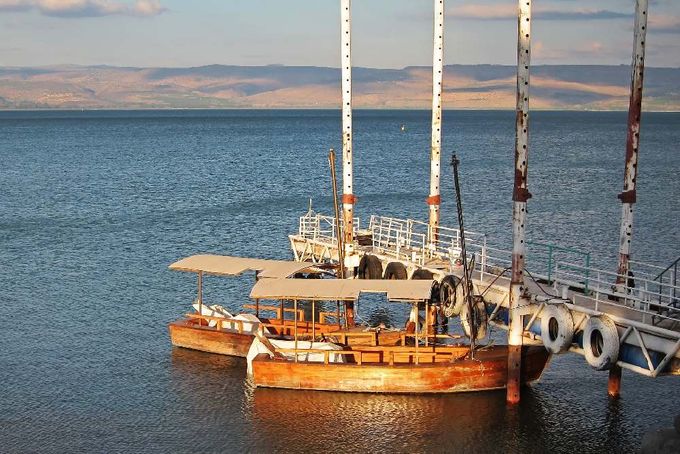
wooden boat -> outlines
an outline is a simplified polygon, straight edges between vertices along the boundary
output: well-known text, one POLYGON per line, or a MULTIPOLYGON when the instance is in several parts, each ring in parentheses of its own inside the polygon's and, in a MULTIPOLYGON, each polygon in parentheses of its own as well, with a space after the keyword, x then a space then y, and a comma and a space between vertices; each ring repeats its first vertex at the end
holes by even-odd
POLYGON ((314 263, 256 259, 239 257, 212 255, 195 255, 171 264, 169 269, 196 273, 198 277, 198 297, 193 305, 196 311, 186 314, 184 318, 170 323, 168 328, 172 345, 195 350, 225 355, 245 357, 255 337, 258 333, 269 338, 278 339, 290 339, 294 334, 301 340, 319 335, 328 335, 345 345, 393 345, 401 340, 399 333, 387 332, 367 332, 343 326, 344 312, 339 310, 332 312, 317 312, 313 312, 311 321, 307 320, 303 309, 286 308, 282 299, 278 305, 261 305, 256 298, 253 304, 246 304, 241 307, 254 313, 242 313, 235 316, 220 307, 206 305, 203 301, 203 277, 207 274, 222 276, 236 276, 248 271, 256 271, 256 279, 284 278, 302 273, 309 274, 316 272, 314 263), (274 318, 260 316, 262 312, 274 313, 274 318))
MULTIPOLYGON (((468 346, 423 348, 417 354, 414 349, 406 350, 394 350, 384 346, 376 350, 368 350, 357 347, 341 352, 348 356, 349 361, 345 363, 298 361, 273 357, 265 353, 258 354, 252 361, 253 381, 257 387, 355 392, 396 393, 447 393, 501 389, 506 388, 508 347, 504 344, 475 352, 474 360, 469 357, 470 350, 468 346)), ((521 382, 525 384, 538 380, 548 361, 549 354, 543 346, 524 346, 522 353, 521 382)), ((339 354, 335 352, 316 350, 327 356, 339 354)))
MULTIPOLYGON (((502 389, 507 385, 508 345, 497 345, 478 348, 472 353, 469 345, 438 344, 440 336, 415 329, 413 346, 368 346, 364 345, 344 346, 342 351, 304 348, 270 348, 266 351, 255 341, 248 355, 253 384, 258 387, 355 392, 398 393, 445 393, 502 389)), ((430 301, 432 281, 323 280, 298 282, 294 279, 273 279, 257 282, 250 295, 262 299, 277 298, 311 301, 323 299, 356 300, 360 293, 386 293, 388 300, 411 303, 415 309, 424 303, 426 318, 430 301)), ((525 384, 538 380, 547 364, 550 355, 542 345, 522 347, 521 383, 525 384)))

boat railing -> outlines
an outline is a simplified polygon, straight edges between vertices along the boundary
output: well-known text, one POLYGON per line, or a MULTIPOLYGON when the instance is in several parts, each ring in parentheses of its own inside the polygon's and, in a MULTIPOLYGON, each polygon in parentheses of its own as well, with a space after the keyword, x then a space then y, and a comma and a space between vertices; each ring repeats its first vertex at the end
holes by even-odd
MULTIPOLYGON (((243 308, 257 311, 259 317, 259 311, 276 312, 276 319, 283 320, 284 318, 281 311, 282 310, 281 306, 266 305, 252 304, 244 304, 243 308)), ((297 320, 304 322, 305 320, 304 310, 298 308, 298 316, 297 320)), ((291 308, 287 308, 283 307, 283 314, 288 313, 295 313, 295 309, 291 308)))
POLYGON ((200 321, 204 321, 208 322, 207 327, 210 328, 214 328, 218 330, 228 329, 237 330, 240 335, 244 332, 244 322, 253 325, 259 325, 259 322, 249 321, 223 317, 209 316, 196 313, 188 313, 184 315, 189 319, 196 320, 200 323, 200 321), (214 326, 210 326, 210 322, 214 322, 214 326))
POLYGON ((427 363, 436 363, 438 358, 442 361, 453 361, 467 355, 468 350, 463 351, 459 350, 441 351, 420 351, 415 348, 406 350, 384 347, 377 351, 365 350, 341 350, 281 348, 275 348, 274 353, 288 356, 292 356, 295 362, 322 362, 305 360, 310 355, 323 355, 323 363, 327 364, 331 363, 331 355, 334 355, 332 359, 337 361, 337 357, 344 357, 351 356, 355 365, 359 366, 365 363, 387 363, 390 365, 407 363, 418 364, 428 359, 427 363))
POLYGON ((680 307, 679 302, 675 295, 680 294, 680 287, 669 284, 661 284, 657 281, 643 277, 620 276, 616 273, 595 268, 567 262, 556 262, 554 284, 556 289, 565 288, 578 289, 586 300, 591 300, 594 304, 595 311, 601 311, 601 304, 622 306, 640 313, 644 323, 657 324, 662 320, 680 321, 680 307), (624 282, 618 284, 617 280, 624 282))
MULTIPOLYGON (((313 240, 330 242, 335 244, 337 240, 336 227, 336 222, 335 217, 322 215, 317 213, 308 213, 299 218, 299 236, 313 240)), ((354 224, 353 229, 356 234, 360 228, 360 218, 354 218, 354 224)), ((341 219, 341 228, 344 228, 344 223, 341 219)))
MULTIPOLYGON (((427 260, 437 259, 452 262, 460 258, 461 248, 460 230, 447 227, 439 226, 434 228, 424 222, 407 219, 402 219, 373 215, 370 219, 368 230, 372 233, 372 244, 375 251, 403 260, 408 260, 423 265, 427 260)), ((475 232, 466 232, 466 244, 468 248, 482 250, 486 245, 486 235, 475 232)))

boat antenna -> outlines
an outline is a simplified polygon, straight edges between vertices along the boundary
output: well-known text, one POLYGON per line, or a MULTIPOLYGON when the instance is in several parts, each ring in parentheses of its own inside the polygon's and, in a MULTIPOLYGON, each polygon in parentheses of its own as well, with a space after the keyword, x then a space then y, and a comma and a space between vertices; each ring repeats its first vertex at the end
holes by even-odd
POLYGON ((336 233, 339 265, 338 272, 340 278, 344 280, 345 276, 344 256, 343 233, 340 220, 339 206, 337 192, 336 165, 335 166, 336 158, 334 148, 330 148, 328 157, 331 175, 334 208, 335 214, 336 233))
POLYGON ((469 269, 466 252, 466 246, 462 203, 459 183, 458 166, 460 162, 455 153, 452 156, 451 163, 453 170, 458 220, 460 235, 461 253, 465 283, 464 287, 465 291, 466 302, 468 307, 468 312, 470 331, 470 352, 472 359, 474 356, 475 343, 477 335, 477 318, 473 302, 472 294, 473 290, 471 276, 471 270, 469 269))

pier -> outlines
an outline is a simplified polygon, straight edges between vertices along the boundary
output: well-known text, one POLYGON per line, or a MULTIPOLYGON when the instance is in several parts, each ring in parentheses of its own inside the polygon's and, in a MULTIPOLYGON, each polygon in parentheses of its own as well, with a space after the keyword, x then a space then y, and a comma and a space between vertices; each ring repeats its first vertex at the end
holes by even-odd
POLYGON ((514 181, 512 185, 512 245, 499 245, 483 233, 465 231, 440 225, 442 136, 441 131, 444 43, 444 1, 433 0, 432 132, 427 222, 372 215, 365 229, 356 215, 352 181, 351 1, 341 0, 342 103, 343 146, 342 161, 342 218, 327 216, 310 211, 300 218, 298 231, 288 237, 295 260, 336 264, 345 278, 390 279, 415 279, 430 276, 440 283, 449 275, 464 280, 463 265, 470 264, 472 293, 482 300, 488 322, 507 330, 509 343, 507 401, 516 404, 520 398, 517 380, 522 361, 512 353, 527 344, 542 344, 553 354, 570 352, 582 355, 592 368, 609 372, 608 394, 613 397, 619 396, 622 369, 647 376, 680 375, 680 288, 677 275, 680 258, 664 268, 631 260, 631 248, 640 138, 648 0, 637 0, 635 5, 630 102, 625 152, 624 186, 619 198, 622 204, 621 231, 618 263, 606 269, 595 267, 590 252, 581 252, 566 244, 530 242, 525 237, 528 201, 532 196, 528 189, 529 109, 532 1, 518 1, 517 58, 517 94, 514 163, 514 181))

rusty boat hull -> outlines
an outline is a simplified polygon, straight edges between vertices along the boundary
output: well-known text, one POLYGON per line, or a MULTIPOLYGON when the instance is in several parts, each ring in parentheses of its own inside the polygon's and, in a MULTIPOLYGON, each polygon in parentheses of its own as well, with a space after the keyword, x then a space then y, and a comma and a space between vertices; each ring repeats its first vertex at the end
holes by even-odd
MULTIPOLYGON (((507 386, 508 366, 507 362, 508 347, 504 345, 492 347, 485 351, 476 352, 475 359, 465 359, 465 348, 460 347, 460 357, 453 351, 447 360, 433 359, 426 363, 413 364, 412 357, 406 362, 399 362, 399 356, 392 356, 392 364, 382 361, 370 362, 370 352, 364 355, 368 361, 346 363, 298 362, 273 358, 266 354, 260 354, 252 362, 254 384, 259 387, 328 391, 382 393, 454 393, 503 389, 507 386)), ((528 384, 539 379, 548 362, 550 355, 543 346, 526 346, 522 348, 521 383, 528 384)))

